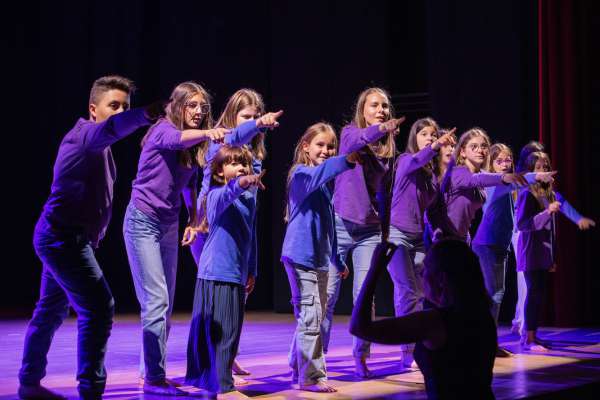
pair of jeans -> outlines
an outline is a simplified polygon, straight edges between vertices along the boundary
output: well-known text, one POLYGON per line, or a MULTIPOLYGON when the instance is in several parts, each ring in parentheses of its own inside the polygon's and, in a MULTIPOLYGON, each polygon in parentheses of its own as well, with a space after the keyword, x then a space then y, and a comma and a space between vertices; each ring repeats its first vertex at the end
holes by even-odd
MULTIPOLYGON (((357 224, 343 219, 335 214, 335 224, 338 246, 337 250, 342 260, 346 261, 348 254, 352 253, 353 277, 353 303, 355 302, 368 272, 375 249, 381 240, 381 224, 357 224)), ((342 278, 338 275, 338 270, 334 265, 330 265, 327 290, 327 304, 325 316, 323 323, 323 337, 324 351, 327 352, 335 307, 339 296, 342 278)), ((362 358, 370 356, 370 342, 353 336, 353 358, 362 358)), ((374 303, 373 305, 373 316, 374 314, 374 303)))
POLYGON ((79 393, 83 397, 97 397, 104 392, 106 381, 106 370, 104 364, 107 342, 111 332, 114 313, 114 300, 106 280, 96 260, 90 242, 82 231, 65 229, 58 229, 42 215, 36 226, 34 233, 34 248, 43 265, 40 293, 40 297, 28 326, 25 339, 22 364, 19 374, 20 385, 37 385, 46 374, 47 356, 54 334, 68 314, 69 304, 77 312, 78 333, 78 359, 77 376, 79 393))
POLYGON ((320 381, 327 381, 327 375, 325 359, 323 349, 322 324, 327 302, 327 293, 328 271, 311 269, 295 264, 284 263, 291 290, 291 300, 297 325, 291 345, 288 360, 293 373, 293 378, 297 378, 297 383, 301 386, 313 385, 320 381))
MULTIPOLYGON (((387 268, 394 285, 394 302, 395 316, 399 317, 404 315, 423 310, 423 271, 424 267, 423 263, 425 256, 425 248, 422 233, 409 233, 403 232, 390 225, 389 242, 395 244, 397 248, 387 268)), ((400 349, 404 352, 412 352, 414 348, 414 344, 403 344, 400 349)))
POLYGON ((486 289, 492 300, 492 305, 491 312, 497 325, 501 305, 505 291, 505 281, 506 267, 508 256, 508 249, 493 245, 483 245, 475 244, 471 247, 479 259, 486 289))
POLYGON ((548 270, 533 270, 529 271, 523 271, 527 286, 527 293, 524 306, 525 322, 523 330, 526 331, 537 331, 541 317, 542 308, 546 291, 548 274, 549 274, 548 270))
POLYGON ((142 352, 140 366, 142 376, 148 381, 160 381, 166 377, 165 365, 166 361, 166 346, 170 328, 170 319, 173 307, 176 282, 178 247, 178 222, 163 224, 158 220, 143 213, 131 203, 127 206, 123 227, 126 248, 135 288, 136 295, 141 308, 142 342, 142 352))
MULTIPOLYGON (((519 327, 519 333, 522 334, 523 332, 523 328, 525 324, 524 319, 524 307, 525 299, 527 295, 527 286, 525 280, 524 273, 521 271, 517 271, 517 296, 518 294, 517 302, 515 308, 515 314, 511 325, 519 327)), ((516 258, 518 255, 518 240, 520 232, 514 232, 511 240, 515 256, 516 258)), ((518 266, 518 260, 517 263, 518 266)))

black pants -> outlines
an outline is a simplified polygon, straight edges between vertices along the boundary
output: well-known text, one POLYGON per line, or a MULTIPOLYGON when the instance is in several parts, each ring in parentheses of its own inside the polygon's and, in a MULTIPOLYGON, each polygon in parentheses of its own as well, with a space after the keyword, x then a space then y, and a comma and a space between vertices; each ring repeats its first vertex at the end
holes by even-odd
POLYGON ((524 272, 527 288, 527 293, 524 306, 525 318, 525 331, 534 331, 538 329, 544 300, 546 292, 548 272, 547 270, 533 270, 524 272))

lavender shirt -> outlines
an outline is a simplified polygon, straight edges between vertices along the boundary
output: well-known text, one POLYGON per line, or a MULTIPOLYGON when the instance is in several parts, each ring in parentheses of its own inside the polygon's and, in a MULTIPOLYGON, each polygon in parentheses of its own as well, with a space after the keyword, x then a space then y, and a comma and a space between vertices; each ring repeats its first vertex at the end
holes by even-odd
POLYGON ((423 217, 426 208, 434 198, 436 193, 436 188, 434 182, 434 177, 422 169, 437 153, 428 146, 416 153, 404 153, 399 156, 396 162, 396 168, 391 207, 391 224, 398 229, 404 232, 419 234, 424 231, 424 226, 423 217))
POLYGON ((60 145, 54 167, 54 174, 50 195, 44 207, 43 215, 54 228, 72 228, 83 229, 92 244, 95 248, 104 235, 112 214, 113 186, 116 176, 116 168, 110 145, 134 132, 139 128, 151 124, 146 118, 143 109, 134 109, 114 115, 101 123, 79 119, 75 125, 65 136, 60 145))
POLYGON ((481 208, 485 200, 485 194, 484 187, 503 185, 502 176, 504 175, 500 173, 488 173, 484 172, 472 173, 467 166, 456 166, 447 170, 451 175, 444 196, 448 218, 454 230, 453 234, 462 239, 467 240, 469 236, 469 229, 477 210, 481 208))
MULTIPOLYGON (((391 159, 382 159, 375 156, 369 151, 361 151, 362 165, 357 163, 356 167, 341 174, 336 177, 333 199, 335 211, 340 217, 351 222, 364 225, 381 223, 377 211, 376 194, 384 189, 384 179, 389 176, 390 165, 391 159)), ((354 125, 347 126, 342 130, 340 142, 339 154, 348 154, 358 150, 386 135, 388 133, 379 131, 379 124, 362 129, 354 125)))
POLYGON ((182 165, 179 160, 179 151, 185 150, 185 146, 181 142, 181 132, 169 120, 161 119, 150 129, 146 142, 141 152, 136 179, 133 182, 131 200, 136 208, 145 214, 165 224, 173 223, 178 220, 182 190, 196 189, 197 167, 195 163, 189 168, 182 165))

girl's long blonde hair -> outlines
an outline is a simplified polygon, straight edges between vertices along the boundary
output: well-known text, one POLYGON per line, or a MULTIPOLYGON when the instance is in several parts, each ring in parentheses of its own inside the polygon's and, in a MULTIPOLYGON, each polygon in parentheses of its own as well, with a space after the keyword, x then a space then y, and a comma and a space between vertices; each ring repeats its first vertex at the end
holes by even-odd
MULTIPOLYGON (((465 132, 461 135, 455 148, 453 156, 456 161, 457 166, 461 165, 465 165, 465 159, 461 155, 461 151, 464 150, 467 144, 472 138, 477 137, 483 137, 489 149, 491 143, 489 137, 483 129, 478 127, 474 127, 465 132)), ((489 170, 490 164, 490 153, 489 150, 487 156, 482 165, 480 169, 489 170)))
MULTIPOLYGON (((368 96, 373 93, 378 93, 387 99, 389 106, 389 111, 388 120, 394 117, 393 107, 391 103, 391 97, 386 90, 376 87, 372 87, 364 90, 359 94, 355 107, 353 122, 358 128, 365 128, 368 126, 364 116, 364 107, 368 96)), ((394 136, 393 132, 390 132, 377 142, 368 146, 375 156, 382 158, 391 158, 395 156, 396 152, 396 148, 394 136)))
MULTIPOLYGON (((224 165, 236 162, 244 165, 247 169, 247 173, 251 174, 252 156, 250 151, 243 147, 235 147, 227 145, 223 145, 216 154, 211 164, 210 169, 211 178, 210 181, 210 187, 218 186, 222 186, 227 183, 224 177, 219 175, 223 170, 224 165)), ((199 228, 200 232, 204 233, 208 232, 209 226, 207 216, 207 196, 204 196, 201 202, 201 204, 203 215, 199 228)))
POLYGON ((322 133, 329 134, 334 138, 334 146, 337 152, 338 142, 334 128, 330 124, 323 122, 319 122, 308 127, 297 143, 294 152, 294 156, 292 165, 288 173, 286 188, 286 199, 284 221, 288 223, 289 215, 289 187, 294 171, 298 165, 311 165, 311 161, 307 153, 303 148, 305 144, 310 144, 313 139, 318 135, 322 133))
MULTIPOLYGON (((203 97, 206 103, 210 104, 211 98, 208 92, 198 83, 191 81, 187 81, 177 85, 172 92, 168 103, 165 109, 166 115, 166 119, 172 123, 178 130, 182 130, 187 129, 185 121, 186 103, 193 97, 199 94, 203 97)), ((204 154, 209 145, 208 141, 204 141, 199 144, 187 149, 178 151, 180 164, 187 167, 191 167, 194 159, 199 166, 205 165, 204 154)), ((203 116, 199 130, 207 130, 213 127, 213 119, 210 111, 203 116)), ((154 127, 153 126, 144 137, 142 140, 142 148, 154 127)))

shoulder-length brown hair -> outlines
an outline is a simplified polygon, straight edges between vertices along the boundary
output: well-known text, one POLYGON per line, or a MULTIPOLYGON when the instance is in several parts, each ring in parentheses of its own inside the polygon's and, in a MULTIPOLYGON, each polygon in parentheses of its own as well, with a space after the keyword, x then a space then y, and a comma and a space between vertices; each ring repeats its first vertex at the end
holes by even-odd
MULTIPOLYGON (((482 137, 485 141, 489 148, 491 144, 489 137, 485 131, 481 128, 477 127, 473 127, 461 135, 455 148, 453 156, 456 161, 457 166, 461 165, 465 165, 465 159, 460 155, 462 150, 464 150, 467 144, 472 138, 477 137, 482 137)), ((482 165, 480 169, 485 170, 489 170, 489 161, 490 163, 489 150, 488 154, 482 165)))
MULTIPOLYGON (((546 207, 546 202, 550 203, 556 200, 556 197, 554 192, 552 183, 538 182, 529 185, 529 189, 535 197, 542 208, 546 207)), ((525 159, 524 167, 526 172, 534 172, 536 163, 540 160, 545 160, 550 166, 551 164, 549 156, 546 152, 536 151, 538 152, 533 152, 525 159)))

